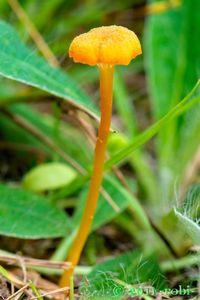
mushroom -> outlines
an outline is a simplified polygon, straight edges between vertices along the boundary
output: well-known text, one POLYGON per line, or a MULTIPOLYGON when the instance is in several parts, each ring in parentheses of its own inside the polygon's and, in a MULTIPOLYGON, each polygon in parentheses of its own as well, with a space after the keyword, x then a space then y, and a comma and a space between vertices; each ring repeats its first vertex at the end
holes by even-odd
POLYGON ((71 43, 69 51, 69 56, 73 58, 74 62, 78 63, 87 64, 92 66, 96 65, 99 67, 100 77, 100 90, 101 112, 101 119, 95 149, 93 171, 84 213, 80 225, 79 229, 71 248, 67 260, 72 263, 72 267, 64 272, 63 276, 61 278, 60 283, 60 287, 69 286, 70 277, 72 276, 79 259, 89 233, 94 216, 100 191, 103 173, 107 141, 109 135, 112 112, 112 94, 114 65, 128 65, 133 58, 142 53, 140 43, 135 33, 125 27, 113 25, 114 26, 105 26, 93 29, 86 33, 77 36, 71 43))

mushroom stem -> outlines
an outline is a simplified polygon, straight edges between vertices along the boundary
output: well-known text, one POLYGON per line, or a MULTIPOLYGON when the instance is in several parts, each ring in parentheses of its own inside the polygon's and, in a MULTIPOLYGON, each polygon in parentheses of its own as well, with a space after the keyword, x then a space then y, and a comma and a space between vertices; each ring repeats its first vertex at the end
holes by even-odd
POLYGON ((71 248, 67 261, 72 263, 72 267, 64 272, 63 276, 61 278, 60 283, 60 287, 69 286, 70 278, 73 275, 74 269, 78 263, 82 250, 84 246, 90 230, 94 216, 100 191, 103 174, 104 164, 105 158, 106 148, 110 127, 112 112, 113 77, 114 69, 113 65, 106 64, 99 64, 100 78, 100 89, 101 111, 101 117, 97 140, 96 142, 93 168, 93 172, 90 184, 89 191, 84 212, 79 228, 78 232, 71 248))

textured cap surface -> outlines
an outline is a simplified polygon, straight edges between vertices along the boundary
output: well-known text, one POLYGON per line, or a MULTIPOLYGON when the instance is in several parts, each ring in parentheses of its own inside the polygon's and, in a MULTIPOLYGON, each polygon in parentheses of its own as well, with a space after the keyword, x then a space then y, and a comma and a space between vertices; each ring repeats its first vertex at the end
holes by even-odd
POLYGON ((69 56, 72 57, 75 62, 91 65, 102 64, 109 64, 116 65, 114 64, 128 65, 133 58, 142 53, 140 41, 139 40, 134 32, 124 27, 120 26, 113 25, 111 26, 106 26, 95 28, 86 33, 80 35, 75 38, 72 42, 70 46, 69 52, 69 56))

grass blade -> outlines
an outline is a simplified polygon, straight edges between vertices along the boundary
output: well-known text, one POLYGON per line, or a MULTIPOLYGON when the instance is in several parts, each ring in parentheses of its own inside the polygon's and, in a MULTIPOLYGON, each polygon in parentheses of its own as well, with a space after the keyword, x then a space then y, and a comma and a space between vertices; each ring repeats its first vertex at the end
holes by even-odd
MULTIPOLYGON (((138 148, 143 145, 148 141, 156 134, 160 131, 159 130, 171 120, 184 112, 188 107, 188 102, 195 92, 199 86, 200 85, 200 81, 197 82, 197 83, 188 95, 173 108, 162 118, 151 126, 146 130, 135 138, 133 142, 132 142, 126 147, 120 151, 106 162, 105 167, 107 169, 111 168, 113 165, 117 164, 128 157, 132 152, 138 148)), ((197 101, 200 101, 200 97, 198 97, 198 100, 195 98, 191 101, 195 105, 197 101)), ((191 103, 190 108, 192 105, 191 103)))

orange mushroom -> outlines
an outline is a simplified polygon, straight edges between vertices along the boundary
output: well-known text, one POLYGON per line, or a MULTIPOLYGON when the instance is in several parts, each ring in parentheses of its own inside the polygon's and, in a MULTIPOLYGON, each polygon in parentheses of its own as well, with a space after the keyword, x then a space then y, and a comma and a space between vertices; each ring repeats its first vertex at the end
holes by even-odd
POLYGON ((69 286, 69 281, 79 260, 83 248, 89 233, 92 222, 95 212, 99 195, 102 179, 106 148, 110 127, 112 112, 112 92, 113 81, 114 65, 118 64, 123 65, 128 65, 133 58, 142 53, 140 43, 135 33, 124 27, 112 25, 114 26, 108 26, 96 28, 91 30, 87 33, 82 34, 76 37, 72 42, 69 51, 69 55, 76 62, 91 65, 98 65, 100 73, 100 89, 101 111, 101 118, 95 150, 93 170, 90 186, 85 209, 78 232, 70 250, 67 260, 72 263, 72 267, 68 270, 65 271, 60 281, 60 287, 69 286))

